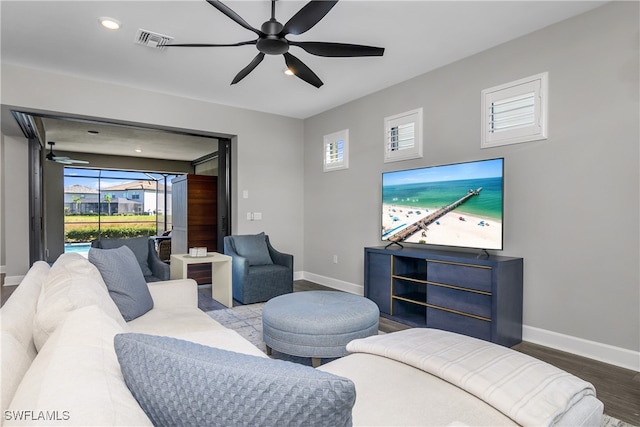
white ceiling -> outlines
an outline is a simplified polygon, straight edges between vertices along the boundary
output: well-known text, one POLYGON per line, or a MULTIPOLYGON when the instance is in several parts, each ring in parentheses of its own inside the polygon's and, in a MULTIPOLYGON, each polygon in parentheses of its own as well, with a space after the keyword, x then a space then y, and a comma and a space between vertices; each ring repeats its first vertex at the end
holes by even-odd
MULTIPOLYGON (((255 46, 223 48, 179 48, 153 49, 133 43, 139 28, 175 37, 173 43, 231 43, 255 39, 255 34, 241 27, 203 0, 146 1, 16 1, 1 0, 1 58, 4 62, 238 107, 298 118, 306 118, 437 68, 602 5, 606 1, 392 1, 342 0, 314 27, 304 34, 287 38, 299 41, 329 41, 385 47, 384 57, 352 58, 330 58, 313 56, 293 46, 290 51, 314 71, 325 83, 319 90, 297 78, 283 75, 285 64, 281 55, 268 56, 248 77, 232 87, 229 82, 258 54, 255 46), (97 22, 102 15, 115 18, 123 24, 119 31, 106 31, 97 22)), ((270 17, 270 1, 225 1, 228 5, 251 25, 257 28, 270 17)), ((280 0, 276 4, 276 18, 283 24, 307 2, 280 0)))
POLYGON ((47 146, 47 150, 53 149, 56 154, 60 152, 89 153, 107 155, 167 159, 181 161, 193 161, 207 156, 217 151, 218 143, 217 139, 213 138, 135 127, 83 121, 66 120, 46 117, 42 121, 46 132, 47 143, 52 141, 56 143, 53 147, 47 146))

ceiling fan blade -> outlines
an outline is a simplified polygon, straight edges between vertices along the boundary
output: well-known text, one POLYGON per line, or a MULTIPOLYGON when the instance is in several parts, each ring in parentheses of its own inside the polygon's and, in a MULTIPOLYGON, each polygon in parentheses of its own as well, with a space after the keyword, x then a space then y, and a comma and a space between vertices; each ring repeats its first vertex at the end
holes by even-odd
POLYGON ((285 58, 286 65, 296 76, 308 83, 316 87, 319 88, 324 84, 315 73, 303 63, 299 59, 287 52, 283 54, 285 58))
POLYGON ((54 160, 57 162, 61 164, 69 165, 78 164, 89 164, 89 161, 70 159, 63 159, 61 160, 54 160))
POLYGON ((262 32, 256 29, 249 24, 235 12, 230 8, 220 1, 218 0, 207 0, 208 3, 217 9, 231 19, 243 27, 255 33, 260 36, 262 32))
POLYGON ((298 35, 307 31, 317 24, 335 5, 339 1, 312 0, 301 9, 285 24, 281 34, 282 36, 289 34, 298 35))
POLYGON ((324 42, 299 42, 289 41, 289 44, 303 49, 307 52, 314 55, 328 57, 354 57, 377 56, 383 56, 385 48, 351 44, 324 42))
POLYGON ((258 39, 255 40, 247 41, 230 44, 194 44, 196 43, 188 44, 168 44, 164 47, 233 47, 247 45, 254 45, 257 43, 258 39))
POLYGON ((87 161, 74 159, 68 158, 70 157, 58 156, 52 155, 52 153, 48 153, 46 157, 47 160, 66 165, 79 164, 89 164, 89 162, 87 161))
POLYGON ((232 81, 231 85, 235 84, 239 82, 243 79, 260 64, 264 58, 265 54, 261 52, 251 61, 251 63, 238 73, 232 81))

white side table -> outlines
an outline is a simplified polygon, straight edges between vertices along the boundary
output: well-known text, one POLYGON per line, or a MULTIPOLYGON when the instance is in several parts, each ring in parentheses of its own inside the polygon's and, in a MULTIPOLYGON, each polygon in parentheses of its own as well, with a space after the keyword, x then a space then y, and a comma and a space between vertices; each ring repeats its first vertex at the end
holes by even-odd
POLYGON ((215 252, 208 252, 206 257, 193 257, 188 254, 172 254, 170 258, 170 279, 182 279, 187 278, 187 269, 189 264, 198 264, 211 263, 212 277, 212 298, 216 300, 227 307, 233 307, 232 296, 232 257, 215 252))

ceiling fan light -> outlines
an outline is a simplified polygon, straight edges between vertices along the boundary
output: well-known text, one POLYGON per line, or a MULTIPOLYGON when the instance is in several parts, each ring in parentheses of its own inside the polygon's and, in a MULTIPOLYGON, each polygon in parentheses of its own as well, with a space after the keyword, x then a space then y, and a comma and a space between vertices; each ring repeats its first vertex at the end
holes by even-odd
POLYGON ((289 76, 293 76, 294 74, 294 73, 291 69, 287 68, 283 70, 284 74, 288 75, 289 76))
POLYGON ((121 23, 117 20, 113 18, 106 17, 102 17, 98 19, 100 23, 104 28, 111 30, 117 30, 121 27, 121 23))

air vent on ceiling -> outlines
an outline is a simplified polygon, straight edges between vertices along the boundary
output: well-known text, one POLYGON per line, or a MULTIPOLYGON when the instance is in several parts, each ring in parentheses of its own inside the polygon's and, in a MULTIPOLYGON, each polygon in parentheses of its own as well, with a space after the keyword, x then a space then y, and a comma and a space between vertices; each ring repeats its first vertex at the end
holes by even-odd
POLYGON ((164 49, 167 44, 174 38, 169 36, 168 36, 142 29, 138 29, 136 36, 135 43, 152 48, 160 49, 164 49))

